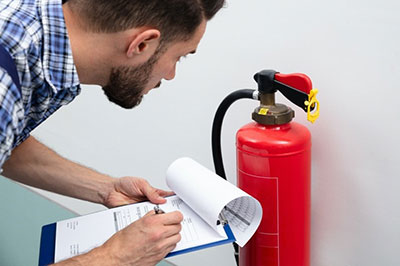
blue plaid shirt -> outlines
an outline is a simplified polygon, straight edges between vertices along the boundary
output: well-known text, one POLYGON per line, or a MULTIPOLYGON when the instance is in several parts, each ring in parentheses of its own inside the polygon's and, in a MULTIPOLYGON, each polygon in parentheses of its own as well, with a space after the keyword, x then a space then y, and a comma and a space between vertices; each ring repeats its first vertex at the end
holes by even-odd
POLYGON ((61 0, 0 0, 0 44, 8 51, 15 62, 22 89, 18 89, 6 71, 0 67, 0 169, 13 149, 28 137, 31 131, 60 107, 69 103, 80 93, 79 80, 73 59, 63 14, 61 0))

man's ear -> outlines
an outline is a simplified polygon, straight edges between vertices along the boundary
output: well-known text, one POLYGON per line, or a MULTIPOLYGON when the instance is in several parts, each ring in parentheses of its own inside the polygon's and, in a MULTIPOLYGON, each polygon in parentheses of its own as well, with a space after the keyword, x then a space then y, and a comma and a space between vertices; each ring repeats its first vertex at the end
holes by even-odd
POLYGON ((126 55, 130 58, 135 55, 139 55, 144 53, 146 51, 153 46, 157 47, 160 39, 160 31, 156 29, 146 29, 142 31, 141 31, 135 35, 129 44, 128 48, 126 52, 126 55))

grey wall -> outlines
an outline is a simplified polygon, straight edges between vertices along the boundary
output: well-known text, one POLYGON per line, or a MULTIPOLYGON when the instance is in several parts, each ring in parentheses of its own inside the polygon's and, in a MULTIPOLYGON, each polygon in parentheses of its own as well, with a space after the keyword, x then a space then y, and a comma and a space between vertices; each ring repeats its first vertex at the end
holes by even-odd
MULTIPOLYGON (((315 0, 304 1, 294 0, 268 1, 255 0, 233 1, 211 22, 196 55, 185 60, 179 65, 176 80, 164 83, 161 88, 150 93, 139 108, 129 111, 123 110, 108 103, 99 88, 85 85, 81 96, 74 102, 61 110, 35 132, 36 136, 64 156, 114 176, 132 175, 146 177, 156 186, 165 188, 164 175, 169 164, 179 156, 190 156, 212 170, 210 134, 213 115, 221 100, 230 92, 239 88, 254 88, 253 73, 265 68, 273 68, 283 73, 302 72, 309 75, 320 92, 321 118, 313 125, 306 122, 305 115, 298 108, 296 121, 307 124, 313 136, 312 227, 312 266, 351 266, 400 265, 397 249, 400 245, 400 200, 399 187, 400 160, 398 156, 400 128, 398 124, 399 116, 400 37, 399 22, 400 2, 393 0, 373 1, 369 0, 337 1, 315 0)), ((223 131, 223 150, 227 173, 232 182, 235 178, 235 131, 248 121, 256 102, 244 101, 234 105, 227 115, 223 131)), ((233 265, 230 245, 178 257, 173 261, 180 265, 221 265, 233 265)), ((57 196, 45 194, 81 214, 100 209, 99 206, 57 196)), ((284 98, 278 97, 281 102, 288 103, 284 98)))

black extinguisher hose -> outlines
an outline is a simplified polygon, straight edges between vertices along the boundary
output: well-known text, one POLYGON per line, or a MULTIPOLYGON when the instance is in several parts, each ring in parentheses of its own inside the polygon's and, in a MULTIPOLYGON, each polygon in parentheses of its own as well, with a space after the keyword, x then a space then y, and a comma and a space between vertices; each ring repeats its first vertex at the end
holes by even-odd
MULTIPOLYGON (((218 108, 216 114, 214 118, 212 129, 212 149, 214 165, 216 174, 220 176, 224 179, 227 179, 225 174, 222 157, 221 146, 221 130, 224 117, 229 107, 236 101, 240 99, 258 99, 258 94, 256 90, 248 89, 242 89, 233 92, 226 97, 222 102, 218 108)), ((239 256, 238 258, 239 248, 236 243, 233 243, 234 248, 235 252, 235 256, 236 264, 239 265, 239 256)))

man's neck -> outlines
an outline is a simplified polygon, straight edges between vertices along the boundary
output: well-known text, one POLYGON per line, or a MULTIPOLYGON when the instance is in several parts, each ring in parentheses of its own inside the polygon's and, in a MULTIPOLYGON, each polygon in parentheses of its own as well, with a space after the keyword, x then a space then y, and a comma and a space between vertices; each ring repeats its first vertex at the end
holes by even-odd
POLYGON ((109 54, 107 50, 107 46, 103 45, 104 41, 104 37, 103 34, 96 34, 88 32, 83 26, 83 22, 77 15, 72 12, 70 5, 67 3, 63 5, 63 11, 67 30, 71 45, 71 48, 75 65, 77 70, 80 82, 84 84, 94 84, 103 86, 107 83, 111 69, 111 65, 106 54, 109 54))

